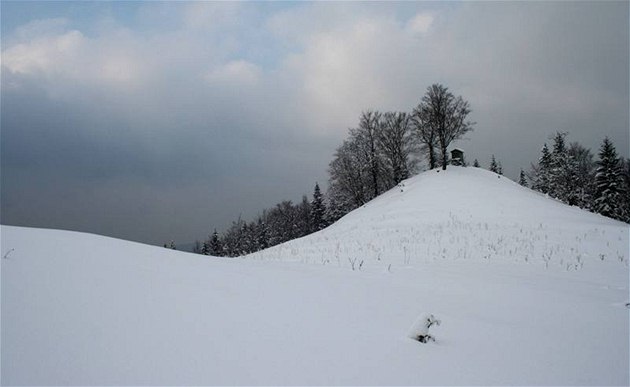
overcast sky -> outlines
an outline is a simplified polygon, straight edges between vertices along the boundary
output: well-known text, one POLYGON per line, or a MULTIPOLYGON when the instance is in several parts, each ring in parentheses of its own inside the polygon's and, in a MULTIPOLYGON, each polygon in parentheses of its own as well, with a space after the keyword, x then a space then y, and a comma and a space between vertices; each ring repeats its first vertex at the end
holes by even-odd
POLYGON ((610 137, 623 157, 629 154, 629 2, 444 2, 359 3, 355 2, 288 3, 78 2, 2 2, 1 145, 1 223, 78 230, 156 244, 174 239, 177 243, 202 239, 215 228, 222 230, 241 214, 246 220, 282 200, 300 201, 302 194, 311 194, 316 180, 326 186, 328 162, 350 128, 356 125, 362 109, 411 111, 431 83, 442 83, 471 103, 475 131, 457 145, 487 168, 492 153, 501 161, 509 178, 537 159, 542 144, 556 131, 569 131, 569 141, 578 141, 596 151, 605 135, 610 137))

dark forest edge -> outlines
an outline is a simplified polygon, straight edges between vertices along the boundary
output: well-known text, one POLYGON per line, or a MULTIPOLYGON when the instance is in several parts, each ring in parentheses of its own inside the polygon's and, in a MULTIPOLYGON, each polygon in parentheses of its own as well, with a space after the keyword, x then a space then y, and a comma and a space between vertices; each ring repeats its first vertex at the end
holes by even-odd
MULTIPOLYGON (((471 131, 475 123, 466 119, 471 111, 469 103, 460 96, 454 96, 444 85, 434 84, 429 87, 418 105, 410 112, 382 112, 370 110, 361 113, 357 127, 348 130, 348 136, 337 149, 329 166, 329 186, 325 195, 321 193, 319 184, 315 184, 311 201, 304 195, 301 202, 296 204, 286 200, 264 211, 249 223, 239 218, 221 234, 215 229, 204 242, 196 241, 193 252, 206 255, 234 257, 253 253, 321 230, 351 211, 361 206, 419 172, 421 162, 426 160, 425 169, 446 168, 450 164, 467 166, 465 159, 450 160, 448 152, 449 145, 471 131)), ((598 154, 599 160, 595 161, 591 150, 576 142, 566 144, 567 132, 557 132, 551 139, 554 143, 551 151, 545 142, 538 161, 532 164, 527 172, 521 169, 518 183, 568 204, 615 219, 630 223, 630 160, 618 157, 614 146, 608 138, 604 139, 598 154)), ((502 175, 502 167, 492 154, 489 170, 502 175)), ((479 162, 475 159, 472 167, 480 167, 479 162)), ((164 247, 175 248, 175 244, 171 242, 164 247)))

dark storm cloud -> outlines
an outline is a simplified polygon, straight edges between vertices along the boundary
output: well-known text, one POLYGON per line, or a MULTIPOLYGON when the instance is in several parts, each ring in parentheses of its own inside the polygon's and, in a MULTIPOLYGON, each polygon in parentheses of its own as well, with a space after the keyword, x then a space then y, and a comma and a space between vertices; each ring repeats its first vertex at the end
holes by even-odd
MULTIPOLYGON (((492 153, 497 155, 509 177, 536 159, 541 145, 555 130, 570 131, 569 139, 596 149, 604 136, 610 136, 622 154, 628 156, 628 3, 579 3, 320 3, 269 5, 246 3, 136 3, 120 20, 120 10, 99 16, 105 5, 78 7, 84 17, 80 24, 61 5, 37 13, 33 20, 3 34, 1 142, 2 184, 2 223, 74 229, 154 243, 200 239, 214 227, 222 229, 240 214, 247 218, 283 199, 299 200, 316 182, 325 183, 328 160, 364 108, 410 111, 430 84, 440 81, 471 102, 476 130, 462 143, 469 159, 477 158, 486 166, 492 153)), ((3 22, 20 8, 3 8, 3 22)))

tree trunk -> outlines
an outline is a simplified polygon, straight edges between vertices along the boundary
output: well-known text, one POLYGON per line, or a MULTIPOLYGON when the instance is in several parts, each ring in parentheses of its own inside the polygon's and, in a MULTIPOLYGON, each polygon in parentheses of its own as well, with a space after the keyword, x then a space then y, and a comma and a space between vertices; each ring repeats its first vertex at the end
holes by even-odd
POLYGON ((445 170, 447 169, 447 149, 446 147, 442 147, 441 151, 442 155, 442 169, 445 170))
POLYGON ((435 154, 434 147, 430 145, 428 149, 429 156, 429 160, 430 168, 428 169, 434 169, 436 166, 435 154))

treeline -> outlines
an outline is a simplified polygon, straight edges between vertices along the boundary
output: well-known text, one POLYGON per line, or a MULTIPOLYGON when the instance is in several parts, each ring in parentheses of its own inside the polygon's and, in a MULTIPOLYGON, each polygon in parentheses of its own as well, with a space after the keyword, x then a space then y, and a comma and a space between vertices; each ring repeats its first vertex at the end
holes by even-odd
POLYGON ((357 127, 349 130, 348 137, 337 149, 329 167, 329 187, 327 193, 329 208, 329 220, 334 221, 352 210, 361 206, 382 193, 390 189, 417 172, 419 162, 424 156, 430 169, 440 166, 445 170, 449 160, 447 149, 451 142, 460 138, 472 129, 474 123, 467 120, 467 116, 471 112, 469 103, 460 96, 455 96, 444 85, 434 84, 429 87, 418 105, 410 112, 389 112, 367 111, 362 113, 357 127))
MULTIPOLYGON (((619 157, 613 144, 608 138, 604 139, 600 148, 596 162, 591 151, 577 142, 566 143, 567 132, 558 132, 553 138, 552 150, 545 142, 537 163, 532 165, 527 176, 532 189, 542 192, 567 204, 572 205, 616 219, 626 222, 630 222, 630 160, 619 157)), ((521 169, 521 175, 519 181, 522 185, 527 185, 527 181, 523 178, 525 174, 521 169)))
POLYGON ((305 195, 300 203, 294 204, 290 201, 284 201, 265 211, 250 223, 239 218, 221 235, 215 230, 205 242, 196 242, 195 252, 215 256, 241 256, 319 231, 354 209, 359 207, 416 173, 421 159, 425 156, 430 169, 440 166, 445 170, 449 160, 447 149, 450 143, 472 130, 473 123, 466 119, 471 110, 469 104, 460 96, 455 96, 444 85, 434 84, 429 87, 418 105, 410 112, 382 112, 370 110, 361 113, 357 127, 349 129, 348 136, 337 149, 329 166, 329 184, 325 199, 316 183, 311 202, 305 195))
MULTIPOLYGON (((359 207, 418 172, 420 163, 424 158, 429 169, 440 167, 445 170, 450 161, 447 150, 450 144, 472 130, 474 123, 466 119, 471 111, 469 105, 461 96, 455 96, 443 85, 435 84, 430 86, 418 105, 410 112, 382 112, 370 110, 361 113, 357 127, 348 130, 348 136, 337 149, 329 166, 329 184, 325 197, 316 182, 311 201, 304 195, 300 203, 295 204, 290 201, 283 201, 272 208, 264 210, 255 220, 248 222, 240 218, 220 235, 215 229, 205 242, 196 242, 195 252, 207 255, 232 257, 246 255, 323 229, 351 211, 359 207)), ((569 204, 619 220, 630 222, 630 160, 618 157, 615 148, 608 138, 604 139, 596 162, 591 150, 576 142, 566 144, 567 133, 559 132, 552 138, 552 149, 544 145, 539 159, 527 173, 521 169, 519 183, 569 204)), ((501 163, 492 155, 489 170, 503 174, 501 163)), ((466 166, 466 160, 452 160, 454 164, 466 166)), ((476 158, 472 166, 480 167, 476 158)))
POLYGON ((304 195, 300 203, 294 204, 290 201, 283 201, 272 208, 265 210, 252 222, 243 221, 240 217, 221 235, 215 230, 204 243, 196 243, 195 252, 206 255, 235 257, 248 254, 257 251, 294 239, 307 235, 327 227, 329 223, 326 214, 326 206, 319 186, 316 182, 311 202, 304 195))

